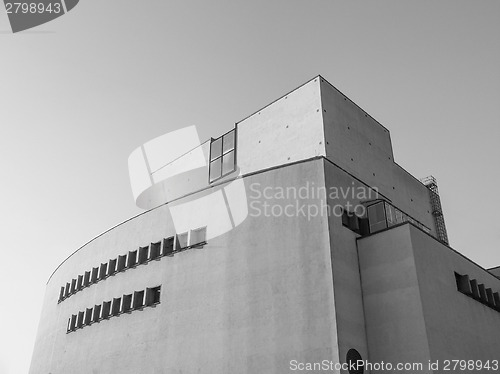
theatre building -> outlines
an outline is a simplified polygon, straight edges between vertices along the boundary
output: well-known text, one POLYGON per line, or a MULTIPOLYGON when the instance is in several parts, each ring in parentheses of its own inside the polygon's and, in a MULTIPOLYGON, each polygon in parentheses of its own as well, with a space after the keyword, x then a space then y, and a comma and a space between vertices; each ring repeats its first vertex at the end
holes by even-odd
MULTIPOLYGON (((359 359, 375 363, 423 363, 421 373, 442 372, 445 360, 479 360, 491 369, 473 367, 460 372, 493 372, 500 353, 500 267, 485 269, 450 247, 436 181, 433 177, 418 180, 395 161, 389 131, 319 75, 207 141, 200 141, 195 127, 186 127, 139 145, 128 160, 133 197, 143 212, 93 238, 66 258, 49 277, 30 369, 30 374, 206 374, 281 373, 296 372, 307 363, 348 363, 359 359), (427 364, 440 360, 439 371, 427 364)), ((333 368, 326 373, 370 373, 369 368, 333 368)), ((326 372, 315 364, 309 372, 326 372)))

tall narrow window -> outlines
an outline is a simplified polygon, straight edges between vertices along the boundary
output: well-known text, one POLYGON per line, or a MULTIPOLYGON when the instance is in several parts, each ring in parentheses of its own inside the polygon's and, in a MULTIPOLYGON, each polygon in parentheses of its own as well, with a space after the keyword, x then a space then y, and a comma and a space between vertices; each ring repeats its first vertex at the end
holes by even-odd
POLYGON ((191 230, 190 234, 189 245, 191 246, 202 245, 206 243, 207 226, 196 229, 192 230, 191 230))
POLYGON ((109 318, 110 314, 111 306, 111 301, 104 301, 102 305, 102 319, 106 319, 109 318))
POLYGON ((118 258, 117 271, 119 272, 124 270, 126 266, 126 255, 120 255, 118 258))
POLYGON ((130 268, 134 267, 136 265, 137 261, 137 250, 133 251, 129 251, 128 254, 128 258, 127 267, 130 268))
POLYGON ((128 312, 131 310, 132 304, 132 294, 127 294, 129 295, 123 295, 122 310, 123 313, 128 312))
POLYGON ((75 291, 76 293, 76 284, 77 280, 76 279, 72 279, 71 284, 71 291, 70 291, 72 295, 75 291))
POLYGON ((148 258, 149 247, 147 246, 145 247, 140 247, 139 250, 139 256, 138 263, 140 264, 145 264, 143 263, 147 262, 148 258))
POLYGON ((85 287, 89 286, 90 282, 90 271, 86 271, 84 274, 84 278, 83 285, 85 287))
POLYGON ((86 308, 84 323, 86 325, 90 325, 92 321, 92 318, 93 308, 86 308))
POLYGON ((368 209, 368 216, 370 227, 370 233, 374 233, 381 230, 387 228, 387 224, 384 206, 384 202, 380 202, 375 204, 368 206, 367 211, 368 209))
POLYGON ((174 237, 170 237, 163 240, 163 254, 164 256, 168 255, 171 255, 174 250, 174 237))
POLYGON ((107 268, 108 264, 106 263, 102 263, 100 266, 99 275, 99 279, 102 280, 106 278, 107 274, 107 268))
POLYGON ((133 303, 133 308, 135 309, 139 309, 143 307, 144 303, 144 291, 136 291, 134 292, 133 303))
POLYGON ((212 139, 210 147, 209 181, 211 183, 231 173, 236 170, 236 128, 216 139, 212 139))
POLYGON ((91 283, 93 283, 97 282, 98 278, 98 275, 99 269, 100 268, 96 267, 92 269, 91 279, 91 283))
POLYGON ((121 301, 121 297, 117 298, 114 298, 113 300, 111 312, 112 316, 116 316, 118 315, 120 311, 121 301))
POLYGON ((93 322, 99 322, 101 310, 101 305, 96 305, 94 306, 93 317, 93 322))
POLYGON ((157 242, 155 243, 151 243, 150 248, 149 260, 154 260, 160 257, 161 246, 161 242, 157 242))
POLYGON ((77 319, 77 315, 74 315, 74 313, 71 317, 70 327, 70 331, 74 331, 76 329, 77 319))
POLYGON ((68 297, 70 294, 70 283, 66 283, 65 292, 65 297, 68 297))
POLYGON ((78 276, 77 285, 77 291, 81 290, 83 287, 83 276, 81 275, 78 276))
POLYGON ((77 324, 77 328, 82 328, 83 326, 84 316, 84 312, 82 311, 80 312, 78 312, 77 324))
POLYGON ((158 287, 148 288, 146 290, 146 306, 150 306, 159 303, 160 301, 161 290, 161 286, 156 286, 158 287))
POLYGON ((64 295, 65 289, 64 287, 61 287, 58 301, 60 302, 61 301, 64 299, 64 295))
POLYGON ((110 259, 108 265, 108 276, 113 275, 115 273, 116 269, 117 259, 110 259))

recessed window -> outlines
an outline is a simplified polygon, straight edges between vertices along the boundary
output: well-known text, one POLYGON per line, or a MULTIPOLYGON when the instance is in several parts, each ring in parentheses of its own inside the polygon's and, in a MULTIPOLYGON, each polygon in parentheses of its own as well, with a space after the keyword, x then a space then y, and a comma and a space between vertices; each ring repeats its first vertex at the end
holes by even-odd
POLYGON ((216 139, 212 139, 210 147, 209 181, 211 183, 231 173, 236 170, 236 131, 233 129, 224 135, 216 139))
POLYGON ((81 290, 83 287, 83 276, 81 275, 78 276, 77 285, 77 291, 81 290))
POLYGON ((85 287, 89 286, 90 282, 90 271, 86 271, 84 274, 84 278, 83 285, 85 287))
POLYGON ((188 232, 184 232, 186 233, 181 233, 176 235, 176 245, 175 249, 176 251, 184 249, 188 247, 188 232))
POLYGON ((75 327, 80 328, 84 327, 83 326, 84 318, 84 313, 85 312, 81 311, 79 312, 78 313, 77 322, 77 326, 75 327))
POLYGON ((92 321, 93 308, 86 308, 85 315, 84 324, 86 325, 90 325, 92 321))
POLYGON ((64 287, 61 287, 59 297, 59 299, 57 300, 62 301, 64 299, 64 295, 65 289, 64 287))
POLYGON ((117 257, 119 258, 118 259, 117 270, 119 272, 124 270, 126 266, 126 260, 127 256, 125 255, 121 255, 117 257))
POLYGON ((127 267, 130 268, 135 266, 137 262, 137 250, 133 251, 129 251, 128 256, 127 267))
POLYGON ((77 280, 76 279, 72 279, 71 284, 71 289, 70 293, 72 293, 76 292, 76 284, 77 280))
POLYGON ((77 319, 77 315, 73 315, 71 316, 70 325, 70 331, 74 331, 76 328, 77 319))
POLYGON ((102 280, 106 278, 107 274, 107 268, 108 264, 107 263, 103 263, 100 265, 99 278, 101 280, 102 280))
POLYGON ((135 309, 139 309, 143 307, 144 303, 144 291, 136 291, 134 292, 133 303, 133 308, 135 309))
POLYGON ((150 255, 150 260, 154 260, 160 257, 161 246, 161 242, 157 242, 155 243, 151 243, 150 248, 150 252, 149 257, 150 255))
POLYGON ((70 283, 66 283, 65 290, 65 297, 68 297, 70 293, 70 285, 71 287, 70 283))
POLYGON ((93 315, 93 322, 98 322, 100 318, 101 309, 101 305, 96 305, 94 306, 93 315))
POLYGON ((163 240, 163 254, 164 256, 171 255, 174 250, 174 237, 170 237, 163 240))
POLYGON ((100 268, 96 267, 92 269, 91 279, 91 283, 93 283, 97 282, 98 278, 98 273, 99 269, 100 268))
POLYGON ((139 250, 139 256, 138 263, 140 264, 144 264, 148 259, 149 247, 147 246, 145 247, 140 247, 139 250))
POLYGON ((381 230, 387 228, 387 224, 384 206, 384 202, 380 202, 375 204, 368 206, 367 211, 368 209, 368 217, 370 224, 370 232, 373 233, 381 230))
POLYGON ((109 318, 110 314, 111 306, 111 301, 104 301, 102 305, 102 319, 106 319, 109 318))
POLYGON ((119 298, 114 298, 113 301, 111 309, 111 314, 112 316, 116 316, 120 313, 121 301, 121 297, 117 297, 119 298))
POLYGON ((122 308, 122 312, 129 312, 132 308, 132 294, 128 294, 123 296, 122 308))
POLYGON ((495 310, 500 312, 500 297, 499 292, 495 292, 491 288, 487 288, 484 284, 480 283, 475 279, 469 279, 469 275, 462 275, 455 272, 455 278, 458 291, 470 297, 495 310))
POLYGON ((108 268, 108 276, 113 275, 115 272, 116 271, 117 259, 112 259, 109 261, 108 268))
POLYGON ((161 288, 161 286, 156 286, 158 287, 148 288, 146 290, 146 306, 150 306, 154 304, 156 304, 160 302, 161 288))
POLYGON ((190 246, 202 245, 206 243, 207 226, 196 229, 192 230, 191 230, 190 234, 189 243, 190 246))

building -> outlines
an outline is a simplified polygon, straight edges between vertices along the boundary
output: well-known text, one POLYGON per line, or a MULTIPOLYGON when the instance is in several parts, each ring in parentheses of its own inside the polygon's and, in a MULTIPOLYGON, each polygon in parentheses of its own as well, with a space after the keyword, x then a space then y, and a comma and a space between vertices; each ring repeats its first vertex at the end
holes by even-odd
POLYGON ((129 158, 132 187, 137 204, 147 210, 91 240, 61 263, 49 279, 30 370, 30 374, 190 373, 284 373, 296 371, 348 373, 377 372, 367 364, 422 364, 421 373, 444 371, 447 360, 481 360, 483 369, 466 367, 464 372, 493 371, 500 352, 500 267, 488 271, 449 247, 435 179, 417 180, 394 161, 389 131, 325 80, 320 75, 243 120, 223 136, 200 143, 194 128, 185 128, 140 146, 129 158), (338 366, 366 359, 365 367, 338 366))

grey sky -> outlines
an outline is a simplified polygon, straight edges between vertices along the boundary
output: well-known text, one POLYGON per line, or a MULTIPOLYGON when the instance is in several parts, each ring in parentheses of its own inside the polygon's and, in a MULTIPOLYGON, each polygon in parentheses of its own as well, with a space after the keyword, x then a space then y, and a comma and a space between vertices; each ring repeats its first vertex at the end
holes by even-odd
POLYGON ((143 143, 169 131, 196 124, 203 140, 229 130, 235 123, 319 73, 390 130, 397 162, 418 178, 432 174, 438 178, 451 246, 485 267, 500 265, 500 224, 497 218, 500 150, 500 2, 496 1, 181 1, 81 0, 79 5, 63 17, 25 33, 11 34, 6 13, 0 10, 0 151, 2 214, 0 219, 3 263, 0 282, 2 305, 0 316, 0 373, 25 373, 28 369, 46 282, 55 267, 78 247, 104 230, 141 211, 134 205, 128 179, 127 159, 132 150, 143 143))

